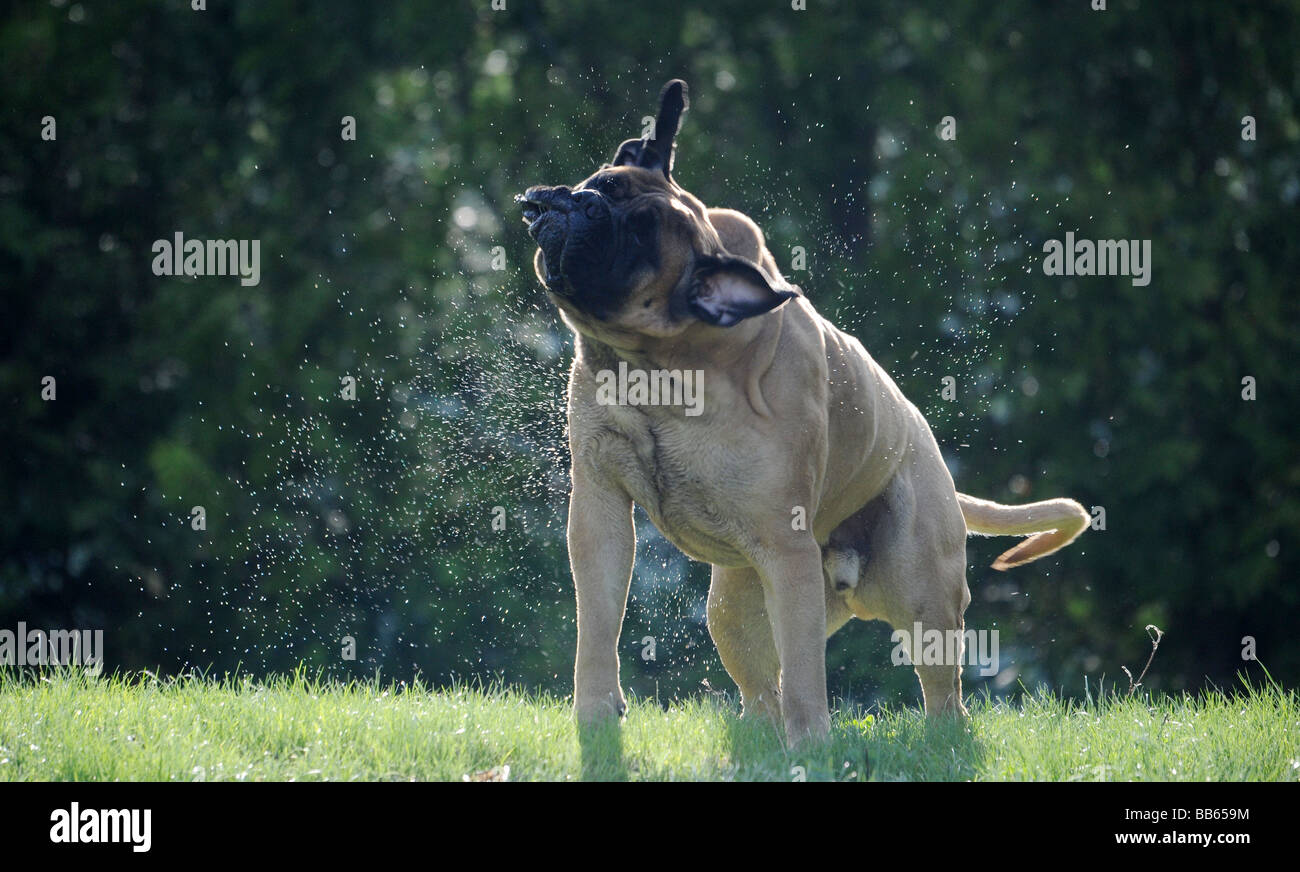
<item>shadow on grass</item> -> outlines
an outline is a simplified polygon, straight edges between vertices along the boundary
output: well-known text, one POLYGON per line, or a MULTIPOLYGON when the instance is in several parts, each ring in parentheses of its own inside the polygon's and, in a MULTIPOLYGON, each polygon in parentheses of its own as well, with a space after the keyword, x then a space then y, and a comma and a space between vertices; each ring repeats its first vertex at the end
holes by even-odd
POLYGON ((834 715, 831 733, 825 742, 789 750, 785 746, 784 737, 768 720, 734 718, 729 725, 735 780, 882 781, 964 781, 978 778, 982 771, 985 752, 969 721, 946 718, 930 720, 917 710, 868 714, 844 709, 834 715))
POLYGON ((582 781, 628 781, 629 772, 623 749, 622 726, 618 720, 610 719, 594 725, 577 724, 577 733, 581 758, 582 781))

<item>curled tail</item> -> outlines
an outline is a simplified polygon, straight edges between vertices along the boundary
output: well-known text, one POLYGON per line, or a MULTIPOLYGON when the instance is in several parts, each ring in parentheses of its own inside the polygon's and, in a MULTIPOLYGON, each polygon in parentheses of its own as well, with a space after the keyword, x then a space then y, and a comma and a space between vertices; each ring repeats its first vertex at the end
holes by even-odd
POLYGON ((1029 535, 1029 538, 1000 555, 991 566, 995 569, 1004 570, 1030 562, 1065 547, 1089 526, 1091 519, 1084 507, 1074 500, 1060 498, 1014 506, 983 500, 958 492, 958 502, 969 532, 981 535, 1029 535))

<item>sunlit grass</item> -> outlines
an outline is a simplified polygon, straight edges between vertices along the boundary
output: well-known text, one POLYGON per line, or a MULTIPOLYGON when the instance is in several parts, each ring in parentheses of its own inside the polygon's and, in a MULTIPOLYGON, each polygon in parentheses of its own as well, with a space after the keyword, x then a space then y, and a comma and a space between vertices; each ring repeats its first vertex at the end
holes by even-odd
POLYGON ((740 719, 734 702, 722 696, 695 698, 663 709, 652 702, 634 700, 623 726, 579 735, 565 700, 498 687, 441 689, 319 682, 301 675, 271 680, 131 677, 93 678, 71 673, 35 678, 0 669, 0 780, 455 780, 505 776, 512 780, 632 779, 639 780, 1072 780, 1300 780, 1300 708, 1296 693, 1272 685, 1181 697, 1109 697, 1101 702, 1071 703, 1043 693, 1013 704, 974 700, 969 724, 928 724, 915 708, 864 711, 842 705, 835 714, 831 739, 817 748, 787 753, 769 725, 740 719))

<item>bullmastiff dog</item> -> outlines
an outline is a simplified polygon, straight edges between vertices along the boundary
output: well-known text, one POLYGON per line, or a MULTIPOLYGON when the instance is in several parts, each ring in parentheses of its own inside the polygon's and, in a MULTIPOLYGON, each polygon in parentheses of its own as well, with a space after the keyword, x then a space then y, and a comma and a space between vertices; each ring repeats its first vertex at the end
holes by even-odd
MULTIPOLYGON (((857 341, 821 317, 805 295, 782 276, 758 226, 741 212, 708 207, 673 180, 674 142, 687 101, 686 83, 674 79, 663 90, 653 135, 620 144, 612 161, 575 186, 533 186, 517 198, 537 248, 534 271, 576 339, 567 400, 572 489, 566 537, 577 598, 578 633, 574 685, 575 716, 584 724, 623 715, 618 646, 635 552, 633 505, 641 506, 658 529, 689 557, 712 564, 706 623, 726 669, 740 690, 744 714, 772 717, 792 744, 828 734, 825 640, 851 617, 885 620, 896 627, 961 632, 968 602, 965 542, 968 533, 1029 535, 994 564, 999 570, 1020 565, 1067 545, 1088 525, 1089 516, 1076 501, 1058 499, 1012 507, 958 494, 927 421, 857 341), (683 401, 692 382, 699 402, 683 401)), ((959 662, 916 666, 927 715, 963 714, 959 662)))

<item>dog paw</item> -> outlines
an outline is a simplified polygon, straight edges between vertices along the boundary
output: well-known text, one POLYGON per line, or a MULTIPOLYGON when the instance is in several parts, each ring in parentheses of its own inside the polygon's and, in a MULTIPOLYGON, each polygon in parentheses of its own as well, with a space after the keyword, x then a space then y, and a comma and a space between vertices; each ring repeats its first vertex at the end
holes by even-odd
POLYGON ((627 703, 620 692, 611 692, 602 696, 590 697, 576 701, 574 707, 577 720, 584 724, 595 724, 612 720, 620 720, 625 717, 628 709, 627 703))
POLYGON ((752 697, 746 697, 742 692, 742 720, 753 721, 766 720, 779 730, 782 728, 781 707, 779 691, 768 691, 752 697))

